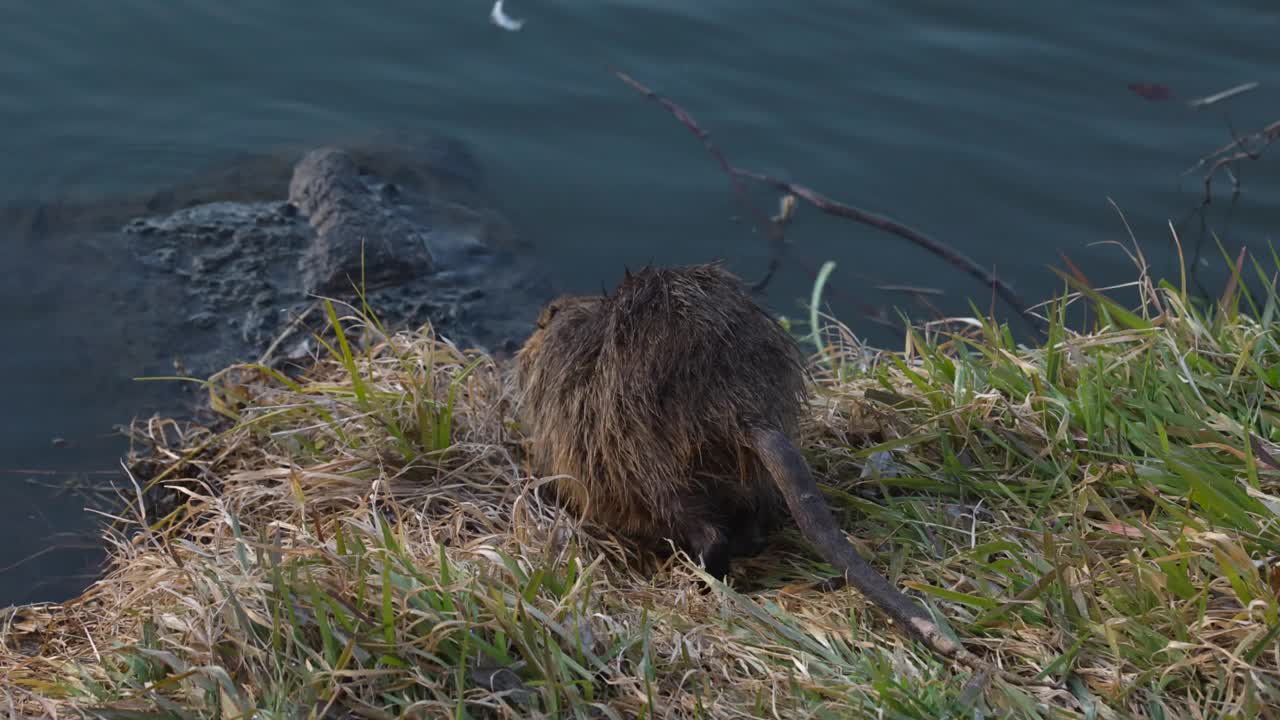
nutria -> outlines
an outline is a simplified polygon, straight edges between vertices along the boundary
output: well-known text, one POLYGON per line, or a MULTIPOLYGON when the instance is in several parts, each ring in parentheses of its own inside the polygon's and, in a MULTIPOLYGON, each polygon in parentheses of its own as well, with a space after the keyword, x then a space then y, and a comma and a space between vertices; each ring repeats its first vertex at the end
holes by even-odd
POLYGON ((979 659, 941 633, 928 614, 865 561, 839 530, 804 460, 792 441, 806 399, 807 373, 798 345, 751 297, 744 283, 716 263, 677 268, 647 268, 627 275, 611 295, 559 297, 543 309, 535 331, 517 354, 517 381, 521 389, 520 416, 530 434, 532 462, 538 472, 565 478, 555 486, 569 507, 592 522, 650 545, 670 540, 718 578, 727 574, 730 556, 757 550, 760 536, 772 528, 784 501, 807 540, 844 576, 835 586, 851 583, 902 628, 945 657, 985 669, 979 659))

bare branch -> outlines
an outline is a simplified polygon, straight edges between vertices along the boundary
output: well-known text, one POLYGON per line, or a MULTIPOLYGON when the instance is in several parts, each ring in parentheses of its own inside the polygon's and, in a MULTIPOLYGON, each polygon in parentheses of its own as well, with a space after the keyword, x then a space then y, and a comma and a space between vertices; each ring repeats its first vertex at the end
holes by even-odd
POLYGON ((735 169, 737 173, 800 197, 825 213, 862 223, 896 235, 925 249, 981 281, 985 286, 991 288, 1008 304, 1032 324, 1035 329, 1043 330, 1042 321, 1029 308, 1015 291, 976 262, 953 248, 889 217, 873 213, 832 200, 807 187, 750 171, 735 169))
POLYGON ((1212 181, 1219 171, 1225 170, 1232 180, 1234 194, 1239 192, 1239 183, 1233 168, 1237 163, 1247 160, 1258 160, 1269 145, 1280 139, 1280 119, 1253 133, 1235 137, 1232 142, 1217 149, 1201 158, 1197 163, 1183 173, 1184 175, 1207 167, 1204 176, 1205 193, 1203 204, 1210 205, 1212 197, 1211 192, 1212 181))
MULTIPOLYGON (((859 209, 833 200, 808 187, 737 167, 710 143, 709 136, 683 108, 622 72, 614 72, 625 83, 663 107, 700 139, 707 150, 717 161, 730 180, 738 196, 758 217, 762 214, 748 200, 739 178, 750 179, 804 200, 825 213, 871 226, 907 240, 940 257, 979 280, 997 294, 1012 307, 1038 332, 1044 333, 1044 321, 1035 315, 1015 291, 973 260, 953 248, 891 218, 859 209)), ((774 272, 785 241, 781 236, 780 223, 767 221, 762 224, 769 228, 776 250, 766 281, 774 272)))
POLYGON ((765 277, 752 286, 754 291, 761 292, 772 278, 780 264, 785 245, 785 238, 782 231, 782 225, 789 220, 793 209, 789 210, 785 206, 776 219, 771 219, 750 200, 743 185, 739 181, 736 169, 710 140, 710 133, 702 129, 687 111, 634 79, 624 72, 615 71, 616 75, 625 83, 666 109, 699 139, 708 153, 717 161, 732 183, 734 191, 740 203, 754 218, 756 223, 768 232, 773 252, 765 277))

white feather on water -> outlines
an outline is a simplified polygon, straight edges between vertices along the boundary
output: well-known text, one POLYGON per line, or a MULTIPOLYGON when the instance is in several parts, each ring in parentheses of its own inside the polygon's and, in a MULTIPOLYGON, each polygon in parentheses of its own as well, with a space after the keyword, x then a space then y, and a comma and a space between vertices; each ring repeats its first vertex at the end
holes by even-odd
POLYGON ((524 23, 524 19, 516 19, 509 16, 505 13, 503 6, 504 0, 496 0, 491 10, 490 19, 494 24, 506 30, 513 32, 520 30, 524 23))

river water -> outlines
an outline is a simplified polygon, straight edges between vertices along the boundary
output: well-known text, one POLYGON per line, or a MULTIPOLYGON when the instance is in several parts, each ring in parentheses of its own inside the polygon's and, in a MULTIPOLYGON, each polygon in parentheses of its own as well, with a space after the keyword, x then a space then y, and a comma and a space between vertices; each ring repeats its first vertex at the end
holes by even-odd
MULTIPOLYGON (((1159 274, 1176 272, 1169 222, 1189 247, 1202 238, 1200 176, 1181 174, 1204 153, 1280 117, 1280 89, 1272 84, 1280 56, 1280 8, 1262 0, 1044 3, 827 0, 508 0, 507 13, 526 21, 520 32, 505 32, 488 21, 489 3, 479 0, 288 1, 234 0, 0 1, 0 206, 100 198, 161 189, 236 155, 393 129, 425 130, 458 137, 475 149, 503 206, 564 289, 589 291, 614 283, 623 266, 726 258, 742 274, 757 278, 769 258, 766 243, 745 224, 729 183, 685 128, 609 74, 620 68, 685 106, 739 166, 792 179, 859 207, 889 214, 963 251, 1037 302, 1061 287, 1047 268, 1065 254, 1097 284, 1129 280, 1132 265, 1110 242, 1127 238, 1115 200, 1159 274), (1252 93, 1197 113, 1184 100, 1260 80, 1252 93), (1176 97, 1159 103, 1127 89, 1137 82, 1166 83, 1176 97)), ((111 478, 124 447, 111 427, 160 406, 165 393, 129 379, 144 373, 135 339, 164 308, 138 304, 134 268, 110 260, 113 250, 58 236, 18 243, 0 227, 0 299, 10 331, 0 362, 0 396, 9 401, 0 421, 0 604, 64 598, 82 588, 98 559, 83 498, 59 489, 68 478, 111 478)), ((894 237, 804 208, 788 233, 795 247, 768 294, 776 310, 799 316, 820 263, 835 260, 829 305, 860 334, 876 343, 900 344, 902 332, 873 323, 870 313, 918 304, 881 285, 914 285, 942 292, 931 299, 944 313, 991 305, 990 291, 942 261, 894 237)), ((1245 166, 1240 200, 1232 207, 1225 182, 1205 219, 1230 251, 1265 248, 1279 225, 1280 155, 1245 166)), ((1221 260, 1209 239, 1198 277, 1210 292, 1222 285, 1221 260)), ((762 191, 754 196, 770 212, 777 199, 762 191)))

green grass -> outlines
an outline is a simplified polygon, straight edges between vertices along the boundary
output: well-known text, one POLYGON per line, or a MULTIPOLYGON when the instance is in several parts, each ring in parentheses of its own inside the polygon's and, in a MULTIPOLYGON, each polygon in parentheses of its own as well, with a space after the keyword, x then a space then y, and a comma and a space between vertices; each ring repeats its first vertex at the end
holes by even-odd
POLYGON ((1129 308, 1070 276, 1070 294, 1044 306, 1049 338, 1034 348, 1015 344, 1007 328, 979 318, 964 333, 912 330, 902 353, 868 352, 834 321, 804 340, 817 343, 811 411, 800 440, 850 538, 901 586, 912 589, 969 649, 1016 673, 1063 678, 1066 691, 979 682, 898 635, 852 590, 820 594, 802 584, 831 574, 794 530, 783 531, 761 555, 737 563, 733 585, 700 592, 701 571, 683 560, 643 573, 605 529, 580 526, 536 491, 545 479, 528 476, 510 377, 492 360, 420 332, 388 335, 368 310, 326 304, 332 333, 320 363, 295 379, 250 364, 229 369, 207 382, 212 406, 227 418, 226 429, 140 421, 135 430, 154 445, 148 479, 180 489, 184 502, 167 515, 133 513, 133 524, 110 536, 114 563, 108 576, 71 604, 13 609, 0 624, 0 705, 31 713, 95 711, 111 717, 401 717, 896 717, 1243 718, 1280 716, 1280 524, 1280 346, 1275 328, 1277 259, 1227 258, 1237 277, 1217 303, 1196 303, 1178 282, 1154 283, 1139 266, 1139 306, 1129 308), (1064 322, 1087 306, 1094 325, 1082 333, 1064 322))

